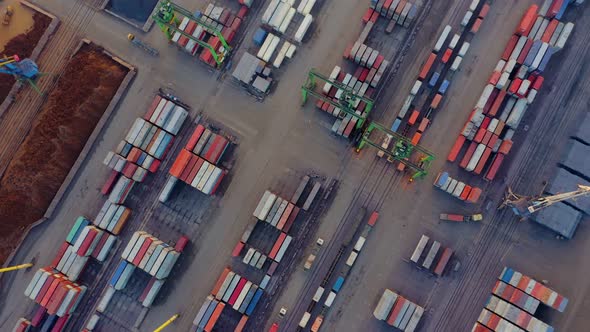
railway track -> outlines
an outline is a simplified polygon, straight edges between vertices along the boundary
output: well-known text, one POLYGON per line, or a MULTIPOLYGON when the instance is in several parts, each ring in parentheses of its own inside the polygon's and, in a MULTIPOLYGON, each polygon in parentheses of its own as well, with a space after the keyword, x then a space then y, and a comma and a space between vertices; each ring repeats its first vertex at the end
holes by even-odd
MULTIPOLYGON (((439 331, 455 331, 468 330, 472 324, 476 321, 478 313, 483 308, 483 302, 490 292, 492 285, 502 266, 500 259, 495 260, 494 258, 503 256, 509 249, 518 228, 519 219, 507 209, 495 213, 490 224, 482 229, 475 240, 476 245, 471 252, 464 271, 449 299, 435 321, 434 330, 439 331), (484 264, 479 264, 486 261, 490 263, 484 264)), ((558 137, 566 135, 565 131, 574 118, 577 109, 582 107, 566 107, 571 99, 572 89, 584 71, 579 69, 585 67, 584 60, 589 52, 590 35, 585 34, 579 42, 584 48, 575 54, 571 54, 561 65, 555 83, 560 85, 559 89, 546 104, 534 123, 530 136, 516 157, 514 168, 508 177, 508 182, 516 192, 537 192, 537 181, 544 168, 538 165, 545 165, 551 156, 547 151, 547 147, 558 137)), ((585 103, 582 99, 572 101, 579 105, 585 103)))
MULTIPOLYGON (((53 89, 61 76, 72 53, 84 35, 90 21, 95 13, 95 8, 102 0, 81 0, 75 2, 64 19, 60 23, 53 36, 48 42, 44 50, 37 61, 41 72, 50 73, 50 75, 42 76, 37 83, 41 91, 48 93, 53 89)), ((0 119, 0 140, 2 144, 0 148, 0 177, 2 176, 11 160, 30 130, 39 111, 47 95, 40 96, 33 88, 25 87, 17 94, 15 102, 0 119)))

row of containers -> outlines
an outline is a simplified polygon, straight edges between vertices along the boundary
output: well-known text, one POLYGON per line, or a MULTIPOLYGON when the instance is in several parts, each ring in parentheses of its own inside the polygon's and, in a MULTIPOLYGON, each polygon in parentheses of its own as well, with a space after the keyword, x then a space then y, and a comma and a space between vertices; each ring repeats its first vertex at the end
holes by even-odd
POLYGON ((408 28, 417 17, 419 9, 417 5, 406 0, 371 0, 370 6, 365 13, 362 20, 366 23, 369 21, 376 22, 378 15, 389 21, 385 31, 390 34, 393 31, 396 24, 403 27, 408 28))
MULTIPOLYGON (((419 143, 430 122, 430 118, 435 110, 439 109, 441 103, 450 85, 453 75, 459 68, 470 47, 470 41, 479 29, 490 8, 489 3, 478 0, 473 0, 465 14, 461 24, 460 31, 451 36, 452 29, 451 25, 446 25, 437 39, 432 51, 421 68, 416 80, 392 124, 390 130, 408 136, 415 145, 419 143), (420 108, 416 104, 424 102, 424 107, 420 108), (405 118, 407 118, 406 126, 401 126, 405 118), (414 132, 410 132, 414 125, 418 126, 414 132), (433 94, 432 98, 428 97, 433 94)), ((382 145, 385 149, 389 149, 391 138, 386 135, 382 145)), ((397 168, 401 171, 406 167, 400 163, 397 168)))
POLYGON ((130 192, 136 182, 143 182, 149 172, 155 173, 162 161, 173 145, 175 136, 177 135, 188 115, 188 111, 181 105, 161 95, 156 95, 143 117, 136 119, 124 139, 120 142, 115 150, 108 152, 103 162, 108 167, 113 170, 100 192, 108 196, 109 201, 116 204, 122 204, 130 192))
POLYGON ((505 267, 501 273, 492 290, 492 294, 488 299, 473 328, 472 331, 554 331, 553 327, 543 322, 534 316, 541 304, 545 305, 560 312, 564 311, 568 303, 568 299, 537 281, 509 267, 505 267))
POLYGON ((434 240, 427 251, 426 249, 429 245, 430 238, 426 235, 422 235, 409 260, 419 267, 431 272, 435 275, 439 277, 443 275, 446 268, 454 253, 453 249, 449 247, 442 247, 440 242, 435 240, 434 240))
POLYGON ((537 95, 542 86, 544 79, 541 75, 551 58, 564 46, 574 27, 573 23, 565 23, 558 21, 570 1, 547 1, 541 9, 536 5, 532 5, 525 13, 514 34, 508 42, 502 55, 470 116, 453 146, 447 158, 450 163, 459 160, 459 166, 467 171, 478 175, 483 174, 486 181, 494 180, 503 162, 513 145, 513 137, 526 111, 537 95), (562 4, 556 15, 553 4, 558 2, 562 4))
MULTIPOLYGON (((233 12, 228 8, 209 3, 203 11, 195 11, 194 16, 213 28, 205 27, 188 17, 184 16, 181 20, 178 29, 197 40, 207 44, 213 48, 216 54, 225 57, 229 55, 229 50, 225 48, 217 34, 220 33, 227 43, 231 45, 245 19, 252 1, 240 1, 241 6, 237 13, 233 12)), ((217 63, 213 55, 209 49, 200 45, 194 40, 184 35, 177 31, 172 37, 171 41, 175 44, 182 50, 193 56, 198 56, 201 61, 212 67, 217 67, 217 63)))
POLYGON ((160 202, 167 202, 176 184, 180 181, 185 183, 207 195, 214 195, 228 171, 219 166, 225 153, 231 145, 230 140, 220 133, 216 133, 211 129, 202 124, 198 124, 191 135, 190 139, 178 155, 169 171, 170 176, 163 189, 159 197, 160 202))
POLYGON ((434 182, 434 186, 444 192, 462 201, 473 204, 477 203, 480 199, 482 193, 482 189, 468 184, 450 176, 448 172, 442 171, 436 177, 434 182))
POLYGON ((242 314, 242 316, 234 331, 242 331, 250 315, 252 315, 264 292, 266 285, 258 285, 226 267, 218 279, 210 295, 209 294, 193 320, 193 327, 192 331, 204 331, 208 332, 212 331, 220 317, 224 308, 228 307, 242 314))
POLYGON ((172 246, 144 231, 138 231, 134 233, 124 249, 121 256, 122 259, 114 272, 109 279, 108 284, 101 296, 96 307, 96 311, 89 319, 86 323, 85 329, 88 331, 94 331, 100 320, 102 314, 106 311, 109 304, 114 296, 116 291, 124 290, 134 273, 146 273, 150 275, 149 281, 138 298, 142 306, 147 308, 151 307, 158 294, 189 241, 187 237, 183 236, 172 246))
POLYGON ((379 320, 386 321, 387 324, 405 332, 411 332, 415 331, 424 312, 424 308, 405 298, 401 295, 389 289, 385 289, 376 307, 373 312, 374 317, 379 320))
POLYGON ((278 70, 286 60, 293 57, 297 49, 296 43, 301 45, 313 22, 312 12, 317 0, 301 0, 297 7, 294 0, 272 0, 264 10, 261 19, 261 25, 255 32, 253 36, 253 43, 258 49, 255 55, 245 52, 236 67, 232 75, 243 85, 261 99, 269 93, 273 82, 271 65, 278 70))
POLYGON ((324 318, 328 311, 332 307, 337 295, 341 290, 368 238, 376 223, 379 216, 378 212, 374 211, 369 218, 362 231, 358 236, 355 243, 346 259, 344 266, 330 288, 327 288, 327 280, 330 279, 330 275, 325 276, 324 281, 316 290, 312 298, 312 302, 301 318, 298 325, 300 328, 305 329, 311 319, 311 314, 315 306, 322 302, 322 298, 326 293, 327 295, 323 301, 322 312, 313 321, 311 327, 311 331, 318 331, 323 323, 324 318))

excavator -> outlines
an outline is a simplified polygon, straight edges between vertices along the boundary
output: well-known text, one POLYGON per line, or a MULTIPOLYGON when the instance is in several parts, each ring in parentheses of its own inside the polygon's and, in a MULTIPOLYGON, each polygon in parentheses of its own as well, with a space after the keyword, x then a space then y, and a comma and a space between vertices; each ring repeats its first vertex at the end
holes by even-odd
POLYGON ((41 93, 35 83, 35 81, 40 75, 38 65, 32 60, 27 58, 22 60, 18 55, 7 57, 0 57, 0 74, 6 74, 14 76, 18 80, 24 82, 28 82, 37 92, 41 94, 41 93))

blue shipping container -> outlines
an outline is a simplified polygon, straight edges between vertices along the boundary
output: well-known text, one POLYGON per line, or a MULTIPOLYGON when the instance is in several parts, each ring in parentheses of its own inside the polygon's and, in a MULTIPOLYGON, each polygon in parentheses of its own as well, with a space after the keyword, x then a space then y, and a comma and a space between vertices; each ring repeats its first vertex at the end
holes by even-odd
POLYGON ((438 92, 443 95, 445 94, 448 87, 450 83, 448 80, 444 80, 439 89, 438 92))
POLYGON ((126 142, 124 147, 121 152, 121 155, 125 157, 128 155, 133 146, 133 145, 127 142, 126 142))
POLYGON ((551 47, 549 47, 546 52, 544 56, 537 69, 537 71, 542 72, 544 71, 553 54, 556 52, 557 48, 551 47))
POLYGON ((264 42, 268 33, 264 29, 260 28, 254 33, 253 39, 254 43, 258 46, 262 46, 262 45, 264 42))
POLYGON ((530 67, 531 66, 533 62, 543 43, 541 40, 535 40, 525 59, 523 64, 528 67, 530 67))
POLYGON ((561 19, 565 12, 570 2, 570 0, 564 0, 564 1, 559 11, 555 17, 557 20, 561 20, 561 19))
POLYGON ((340 276, 336 281, 333 286, 332 289, 335 293, 338 293, 340 290, 344 282, 344 277, 340 276))
POLYGON ((173 137, 171 134, 167 133, 166 134, 160 145, 158 147, 156 151, 155 156, 158 159, 162 159, 162 157, 168 146, 173 137))
POLYGON ((436 84, 440 75, 438 72, 435 72, 431 78, 429 82, 429 86, 432 87, 436 84))
POLYGON ((501 280, 505 282, 505 283, 509 283, 515 271, 510 268, 506 268, 506 269, 501 277, 501 280))
POLYGON ((47 332, 51 331, 51 330, 55 324, 58 318, 58 316, 56 315, 49 315, 42 326, 40 331, 43 332, 47 332))
POLYGON ((259 288, 256 292, 249 305, 245 313, 248 316, 250 316, 254 310, 261 297, 263 293, 263 290, 259 288))
POLYGON ((218 305, 219 301, 216 300, 212 300, 207 309, 205 315, 204 313, 203 317, 199 323, 198 327, 202 329, 204 329, 217 305, 218 305))
POLYGON ((111 278, 110 282, 109 284, 114 287, 120 277, 127 265, 128 264, 127 261, 123 260, 122 260, 117 268, 117 269, 111 278))
POLYGON ((398 118, 397 117, 392 125, 391 130, 391 131, 396 132, 397 132, 397 129, 398 131, 400 124, 401 126, 402 119, 398 118))

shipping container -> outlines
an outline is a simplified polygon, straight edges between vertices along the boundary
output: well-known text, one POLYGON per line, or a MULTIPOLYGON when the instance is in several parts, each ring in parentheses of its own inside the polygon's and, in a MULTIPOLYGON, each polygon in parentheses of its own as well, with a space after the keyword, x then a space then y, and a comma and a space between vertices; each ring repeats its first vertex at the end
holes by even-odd
POLYGON ((451 30, 451 26, 447 25, 446 25, 434 46, 434 52, 439 52, 447 38, 451 30))
POLYGON ((298 326, 302 328, 305 328, 307 325, 311 317, 311 314, 309 312, 305 312, 299 322, 298 326))
POLYGON ((429 237, 425 235, 422 235, 410 259, 412 261, 417 264, 429 240, 429 237))
POLYGON ((517 29, 516 33, 520 35, 527 35, 527 32, 531 29, 534 22, 536 18, 536 14, 538 9, 538 5, 531 5, 525 13, 518 26, 517 29))
POLYGON ((430 268, 439 250, 441 245, 438 241, 434 241, 434 242, 429 251, 422 265, 422 266, 427 269, 431 269, 430 268))

